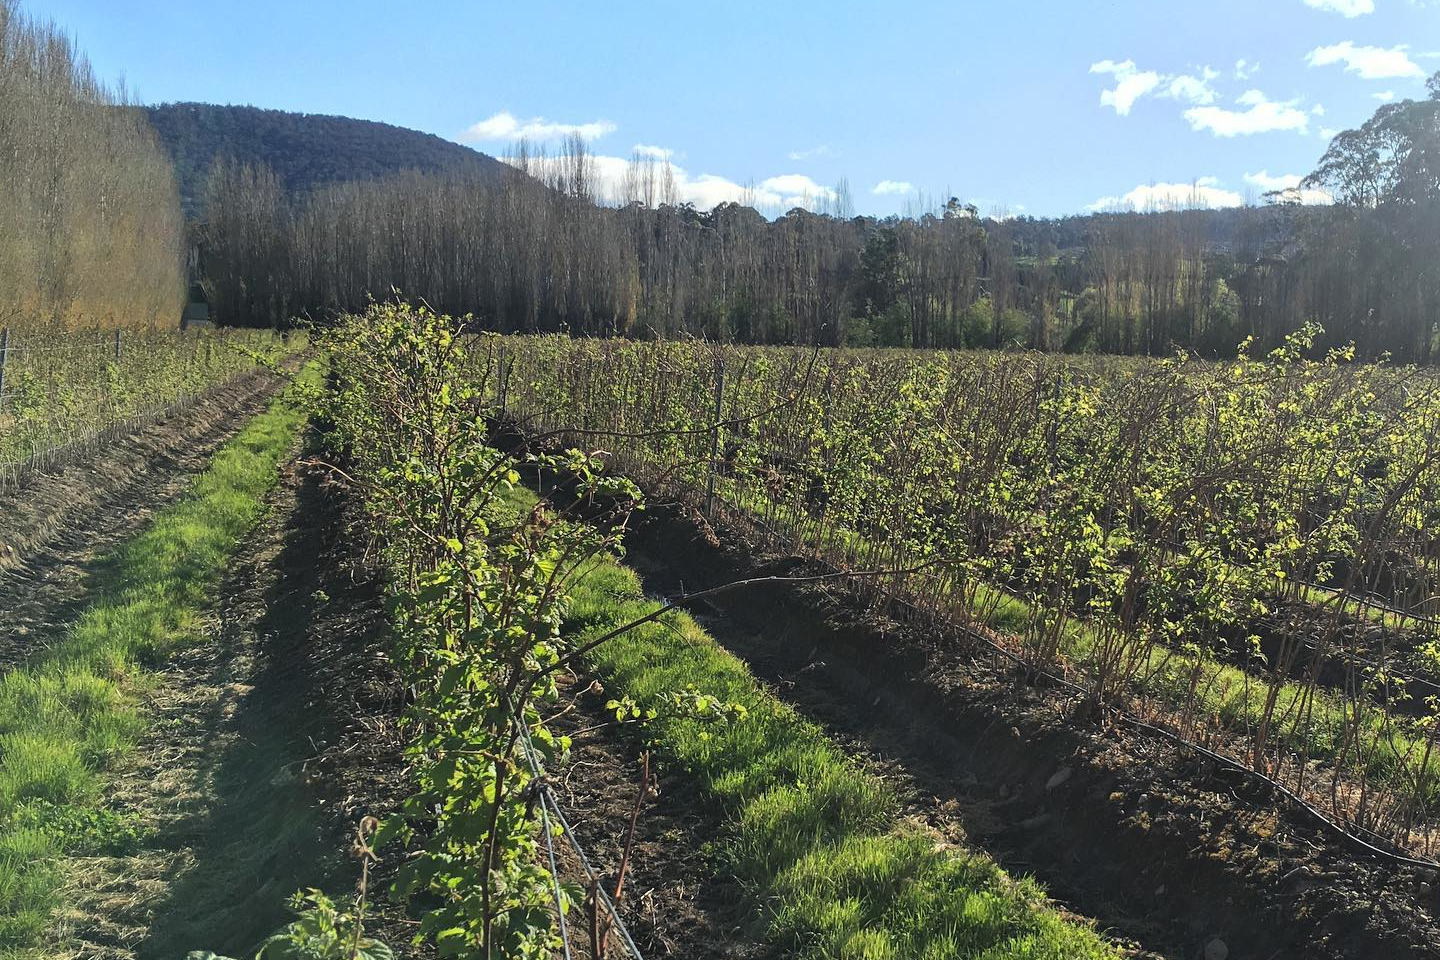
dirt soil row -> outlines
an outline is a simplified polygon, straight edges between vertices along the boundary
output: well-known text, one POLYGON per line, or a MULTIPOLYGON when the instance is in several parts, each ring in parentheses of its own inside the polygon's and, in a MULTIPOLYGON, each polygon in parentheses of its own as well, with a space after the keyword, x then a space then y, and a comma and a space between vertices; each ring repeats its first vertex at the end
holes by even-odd
MULTIPOLYGON (((655 760, 650 764, 651 786, 638 818, 620 904, 622 917, 643 956, 704 960, 779 960, 783 955, 764 941, 764 926, 742 886, 726 873, 717 846, 725 841, 720 810, 704 797, 695 781, 655 760)), ((614 893, 643 773, 640 739, 604 725, 615 718, 603 709, 607 697, 602 686, 587 678, 570 676, 561 694, 574 708, 554 721, 555 731, 575 737, 570 760, 554 778, 552 786, 584 852, 608 892, 614 893)), ((588 882, 584 869, 569 845, 558 841, 555 848, 567 880, 584 885, 588 882)), ((589 939, 582 929, 578 942, 588 949, 589 939)), ((611 955, 624 956, 614 940, 611 955)))
POLYGON ((211 391, 183 411, 163 417, 105 447, 94 456, 52 473, 35 477, 21 487, 0 496, 0 670, 7 669, 62 636, 104 575, 102 560, 120 543, 140 532, 156 511, 174 500, 207 465, 217 449, 266 406, 283 381, 274 374, 258 370, 211 391))
MULTIPOLYGON (((1136 953, 1184 960, 1218 953, 1219 940, 1230 958, 1440 958, 1440 878, 1351 854, 1306 822, 1294 821, 1265 796, 1173 747, 1120 730, 1077 726, 1067 719, 1071 705, 1055 692, 1036 689, 936 625, 895 623, 833 589, 780 585, 737 592, 695 611, 720 642, 742 657, 775 692, 879 767, 910 796, 909 814, 949 840, 982 847, 1013 872, 1038 876, 1061 903, 1135 946, 1136 953)), ((798 569, 794 558, 754 555, 681 509, 651 507, 629 537, 629 562, 641 570, 651 593, 670 595, 760 574, 788 574, 798 569)))
MULTIPOLYGON (((958 637, 877 617, 839 593, 790 586, 746 592, 695 613, 775 691, 879 768, 910 796, 909 814, 947 839, 980 846, 1016 873, 1035 873, 1063 904, 1134 944, 1136 954, 1189 959, 1224 941, 1229 958, 1440 957, 1440 878, 1391 868, 1338 849, 1312 827, 1275 814, 1273 804, 1170 747, 1117 732, 1076 727, 1064 719, 1068 704, 969 653, 958 637)), ((71 863, 71 908, 58 932, 75 949, 54 954, 102 958, 173 957, 201 947, 239 955, 285 919, 284 899, 299 886, 319 885, 343 894, 358 872, 345 852, 357 819, 391 810, 406 791, 404 737, 396 724, 406 693, 387 657, 382 582, 367 558, 352 499, 316 468, 291 468, 272 499, 273 513, 247 541, 226 579, 205 641, 167 667, 152 694, 159 719, 108 796, 109 806, 142 826, 143 844, 125 855, 71 863)), ((717 874, 712 845, 724 839, 717 811, 684 779, 660 769, 660 795, 647 803, 627 885, 626 914, 647 956, 771 958, 737 885, 717 874)), ((87 464, 52 496, 78 490, 77 523, 58 523, 26 550, 22 567, 0 577, 0 609, 28 602, 28 626, 0 647, 9 650, 67 622, 103 549, 83 550, 85 531, 109 537, 104 521, 159 506, 149 487, 182 482, 162 464, 195 471, 186 444, 220 443, 231 420, 209 407, 152 452, 161 479, 147 476, 143 455, 120 481, 120 465, 87 464), (66 576, 44 579, 45 557, 71 556, 66 576), (28 591, 11 586, 34 572, 28 591), (85 477, 102 492, 84 494, 85 477)), ((790 558, 751 555, 679 511, 654 507, 635 530, 629 553, 654 593, 671 594, 744 576, 793 570, 790 558)), ((572 766, 556 778, 560 797, 597 869, 613 878, 638 781, 638 744, 629 736, 581 736, 572 766)), ((408 957, 415 920, 380 900, 374 930, 408 957)), ((571 730, 602 719, 603 693, 579 693, 571 730)), ((257 410, 268 385, 247 399, 237 384, 227 406, 257 410)), ((0 512, 0 531, 28 529, 0 512)), ((387 859, 376 878, 382 886, 398 864, 387 859)))

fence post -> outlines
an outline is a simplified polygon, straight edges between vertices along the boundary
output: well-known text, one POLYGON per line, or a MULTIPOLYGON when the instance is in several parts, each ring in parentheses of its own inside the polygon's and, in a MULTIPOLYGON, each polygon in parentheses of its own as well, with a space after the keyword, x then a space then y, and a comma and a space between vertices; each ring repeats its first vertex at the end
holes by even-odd
POLYGON ((10 333, 9 327, 0 327, 0 407, 3 407, 5 398, 6 368, 8 358, 10 333))
POLYGON ((719 463, 721 432, 721 421, 723 414, 724 390, 724 358, 717 350, 714 367, 715 373, 714 412, 712 426, 711 448, 707 476, 705 511, 707 516, 713 519, 716 478, 719 463))
POLYGON ((122 330, 116 329, 114 336, 114 357, 117 362, 122 358, 122 330))
POLYGON ((506 367, 507 353, 503 342, 498 345, 497 352, 496 374, 497 384, 498 404, 500 417, 503 421, 506 413, 508 378, 508 371, 506 367))

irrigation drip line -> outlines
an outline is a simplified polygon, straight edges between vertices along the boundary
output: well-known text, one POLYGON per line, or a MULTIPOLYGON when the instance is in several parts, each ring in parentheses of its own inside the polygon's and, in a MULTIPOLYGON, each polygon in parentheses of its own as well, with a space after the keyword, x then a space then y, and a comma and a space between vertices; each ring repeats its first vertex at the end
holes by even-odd
POLYGON ((1300 641, 1304 648, 1314 653, 1318 653, 1326 657, 1334 657, 1350 665, 1378 672, 1383 671, 1388 678, 1422 686, 1440 693, 1440 683, 1434 679, 1403 670, 1388 669, 1375 659, 1358 654, 1354 654, 1343 650, 1332 653, 1324 650, 1311 638, 1301 636, 1300 641))
MULTIPOLYGON (((1367 853, 1398 864, 1431 871, 1440 871, 1440 863, 1430 860, 1414 858, 1378 847, 1326 815, 1284 784, 1231 758, 1191 741, 1163 728, 1116 710, 1114 714, 1117 718, 1138 728, 1159 736, 1177 745, 1195 752, 1216 763, 1238 772, 1278 792, 1294 805, 1349 842, 1356 845, 1367 853)), ((1363 827, 1359 827, 1367 833, 1374 833, 1363 827)), ((1376 837, 1384 843, 1384 838, 1376 837)))
MULTIPOLYGON (((1430 626, 1440 626, 1440 618, 1428 616, 1394 606, 1379 595, 1368 592, 1351 592, 1347 599, 1354 601, 1358 606, 1409 619, 1430 626)), ((1330 594, 1332 600, 1340 599, 1341 590, 1305 580, 1295 579, 1298 585, 1330 594)))
MULTIPOLYGON (((541 806, 543 824, 546 830, 547 843, 551 843, 547 807, 551 810, 588 878, 593 895, 609 913, 622 942, 631 957, 635 960, 644 960, 620 914, 618 907, 601 884, 601 878, 581 846, 552 789, 540 766, 529 732, 512 708, 512 722, 533 776, 541 806)), ((557 909, 566 956, 570 957, 570 947, 564 919, 564 905, 560 889, 552 845, 550 849, 551 870, 557 909)))
MULTIPOLYGON (((1361 609, 1369 609, 1407 619, 1429 626, 1440 626, 1440 617, 1429 616, 1395 606, 1383 596, 1366 589, 1346 589, 1325 585, 1297 577, 1292 574, 1289 580, 1295 584, 1326 594, 1328 599, 1316 602, 1314 606, 1327 607, 1336 601, 1353 602, 1361 609)), ((1169 543, 1169 550, 1177 552, 1185 550, 1183 544, 1169 543)), ((1343 611, 1343 602, 1339 608, 1343 611)))
MULTIPOLYGON (((1112 717, 1139 729, 1157 735, 1177 746, 1193 752, 1280 794, 1289 803, 1344 841, 1352 844, 1366 853, 1398 865, 1440 873, 1440 862, 1412 857, 1380 847, 1354 832, 1362 831, 1382 843, 1390 843, 1386 838, 1360 825, 1350 828, 1331 818, 1290 788, 1253 768, 1171 731, 1135 717, 1116 707, 1108 707, 1112 717)), ((1065 677, 1034 665, 982 633, 962 623, 930 613, 880 585, 872 583, 870 589, 890 601, 909 610, 914 617, 939 620, 969 638, 978 641, 995 653, 1030 672, 1081 696, 1089 696, 1089 691, 1065 677)), ((758 518, 751 518, 772 536, 783 539, 776 528, 758 518)), ((809 556, 809 561, 833 571, 841 572, 832 562, 809 556)), ((720 501, 733 511, 739 510, 722 497, 720 501)))
POLYGON ((542 823, 547 850, 553 893, 557 907, 557 916, 564 957, 568 960, 573 960, 565 912, 562 907, 563 897, 559 884, 558 865, 553 842, 553 833, 548 812, 548 806, 544 801, 542 796, 540 807, 542 823))
MULTIPOLYGON (((1440 862, 1412 857, 1376 846, 1337 821, 1329 817, 1289 787, 1251 767, 1171 731, 1138 718, 1117 707, 1108 707, 1112 717, 1144 731, 1155 734, 1179 747, 1191 751, 1280 793, 1288 802, 1313 818, 1342 839, 1357 846, 1365 852, 1397 864, 1433 871, 1440 871, 1440 862)), ((1082 696, 1088 696, 1090 691, 1058 674, 1035 666, 980 632, 962 624, 946 621, 952 627, 1035 674, 1082 696)), ((906 600, 877 587, 889 599, 908 608, 920 617, 926 613, 906 600)), ((1390 842, 1364 826, 1356 825, 1356 829, 1371 835, 1381 842, 1390 842)))

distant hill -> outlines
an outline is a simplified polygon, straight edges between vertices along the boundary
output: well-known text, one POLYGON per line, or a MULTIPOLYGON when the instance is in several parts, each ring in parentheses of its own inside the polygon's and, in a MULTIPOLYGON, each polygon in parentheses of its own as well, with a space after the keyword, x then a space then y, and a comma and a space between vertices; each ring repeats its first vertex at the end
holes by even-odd
POLYGON ((175 162, 183 206, 188 217, 197 216, 209 170, 215 158, 225 157, 244 163, 263 163, 272 168, 291 192, 303 192, 327 183, 372 179, 410 169, 426 172, 469 171, 496 178, 513 174, 510 168, 493 157, 430 134, 378 122, 336 116, 296 113, 245 106, 227 106, 198 103, 175 103, 143 108, 175 162))

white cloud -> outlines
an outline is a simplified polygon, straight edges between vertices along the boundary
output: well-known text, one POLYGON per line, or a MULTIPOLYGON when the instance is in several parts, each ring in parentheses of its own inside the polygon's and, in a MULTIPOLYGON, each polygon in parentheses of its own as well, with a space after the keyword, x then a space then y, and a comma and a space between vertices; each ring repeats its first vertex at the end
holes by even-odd
POLYGON ((1373 0, 1303 0, 1308 7, 1338 13, 1347 18, 1352 18, 1373 13, 1375 8, 1373 0))
POLYGON ((632 148, 636 155, 646 158, 651 158, 659 160, 671 160, 675 155, 675 151, 671 149, 641 143, 637 143, 632 148))
POLYGON ((1266 169, 1256 173, 1245 173, 1244 178, 1245 182, 1267 193, 1279 191, 1285 195, 1281 199, 1298 201, 1307 205, 1321 205, 1333 203, 1333 198, 1328 192, 1318 189, 1301 187, 1303 176, 1299 174, 1270 175, 1266 169))
POLYGON ((1111 74, 1115 79, 1115 88, 1101 91, 1100 105, 1113 107, 1118 115, 1127 116, 1137 100, 1155 90, 1162 82, 1161 75, 1153 71, 1139 71, 1133 59, 1120 62, 1106 60, 1092 64, 1089 71, 1093 74, 1111 74))
POLYGON ((1234 70, 1234 75, 1237 80, 1248 80, 1260 71, 1261 67, 1259 63, 1254 63, 1242 58, 1236 62, 1234 70))
POLYGON ((1293 130, 1304 133, 1308 130, 1309 115, 1297 107, 1298 101, 1279 102, 1269 100, 1261 91, 1251 89, 1237 99, 1236 103, 1248 109, 1236 110, 1213 106, 1202 106, 1189 109, 1183 114, 1195 131, 1210 130, 1215 136, 1227 138, 1239 135, 1251 135, 1264 132, 1293 130))
POLYGON ((1156 71, 1140 71, 1132 59, 1121 62, 1107 60, 1093 64, 1090 68, 1091 73, 1111 74, 1115 79, 1115 87, 1101 92, 1101 105, 1113 107, 1118 115, 1127 116, 1137 101, 1148 96, 1177 100, 1196 105, 1207 105, 1215 102, 1218 96, 1210 84, 1220 76, 1219 72, 1208 66, 1201 68, 1194 74, 1163 74, 1156 71))
POLYGON ((871 193, 878 195, 905 195, 914 192, 915 188, 911 183, 903 181, 887 180, 882 180, 873 187, 871 193))
POLYGON ((1120 209, 1142 211, 1196 208, 1214 208, 1242 206, 1245 199, 1238 193, 1220 188, 1216 177, 1203 177, 1192 183, 1155 183, 1138 186, 1124 195, 1102 197, 1086 208, 1091 212, 1120 209))
POLYGON ((1265 191, 1281 190, 1297 188, 1303 179, 1302 175, 1296 174, 1270 175, 1267 170, 1263 170, 1258 173, 1246 173, 1243 178, 1245 182, 1265 191))
POLYGON ((463 142, 474 142, 525 139, 539 141, 548 141, 576 135, 587 141, 600 138, 618 129, 616 124, 607 120, 600 120, 579 124, 557 123, 538 116, 521 121, 508 111, 502 111, 474 124, 458 138, 463 142))
POLYGON ((791 151, 787 155, 788 159, 792 161, 802 161, 818 157, 834 156, 834 152, 830 146, 826 145, 819 145, 808 149, 791 151))
POLYGON ((1373 46, 1358 46, 1349 40, 1329 46, 1315 48, 1306 57, 1307 64, 1312 67, 1343 63, 1345 71, 1357 74, 1362 79, 1371 80, 1393 78, 1406 78, 1423 79, 1426 74, 1407 54, 1408 45, 1400 45, 1389 49, 1373 46))
POLYGON ((816 203, 836 199, 836 192, 831 188, 818 183, 808 176, 800 174, 787 174, 766 179, 759 184, 759 192, 768 195, 780 195, 782 205, 787 208, 799 206, 810 207, 816 203))
MULTIPOLYGON (((743 184, 719 175, 706 173, 693 176, 672 160, 645 154, 637 149, 643 160, 654 160, 653 171, 662 182, 667 173, 678 203, 690 203, 707 210, 726 202, 742 203, 764 210, 782 211, 797 207, 820 209, 837 199, 837 191, 801 174, 787 174, 769 178, 758 184, 743 184)), ((633 166, 630 158, 590 153, 587 157, 593 195, 602 202, 621 203, 644 198, 630 195, 636 188, 630 177, 633 166)), ((543 179, 568 173, 568 164, 560 157, 532 156, 529 160, 531 170, 543 179)), ((666 198, 655 197, 662 203, 666 198)))
POLYGON ((1327 141, 1332 139, 1340 132, 1338 128, 1325 127, 1321 127, 1318 132, 1319 137, 1327 141))
POLYGON ((1180 75, 1169 78, 1161 95, 1162 96, 1199 105, 1213 104, 1218 96, 1209 84, 1219 76, 1218 72, 1208 67, 1204 67, 1199 76, 1189 75, 1180 75))
POLYGON ((1392 90, 1386 90, 1388 91, 1379 92, 1372 94, 1373 98, 1383 103, 1387 103, 1395 99, 1397 94, 1392 90))
POLYGON ((690 202, 702 209, 709 209, 726 202, 747 203, 759 206, 777 206, 782 199, 776 194, 763 193, 750 186, 743 185, 717 175, 703 174, 691 180, 681 169, 677 178, 677 192, 681 202, 690 202))

